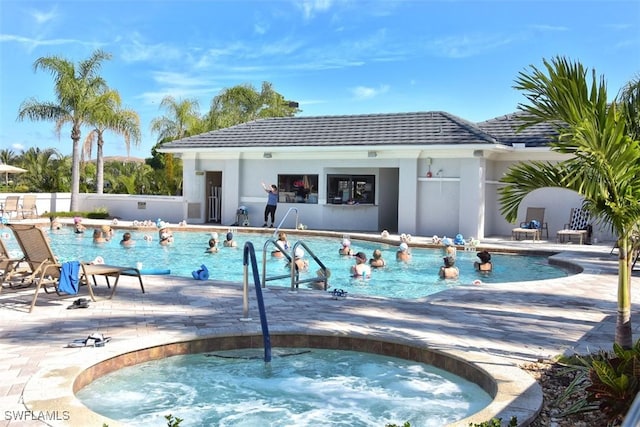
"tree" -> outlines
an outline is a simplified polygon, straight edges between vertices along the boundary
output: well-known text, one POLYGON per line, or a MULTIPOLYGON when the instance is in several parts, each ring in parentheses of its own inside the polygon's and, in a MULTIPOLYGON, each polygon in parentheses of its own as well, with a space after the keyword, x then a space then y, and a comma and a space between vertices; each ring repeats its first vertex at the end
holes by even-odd
POLYGON ((10 165, 16 162, 17 156, 13 150, 9 149, 3 149, 1 150, 0 151, 0 163, 10 165))
POLYGON ((574 63, 562 57, 557 57, 550 61, 544 60, 546 72, 531 65, 530 73, 520 72, 514 88, 523 92, 528 103, 518 105, 523 112, 524 128, 543 122, 553 124, 558 135, 550 144, 550 150, 571 155, 569 159, 557 163, 543 162, 524 163, 513 166, 501 180, 506 185, 500 189, 501 211, 508 221, 515 222, 519 205, 528 193, 541 187, 558 187, 573 190, 583 197, 585 207, 594 218, 610 225, 617 236, 619 248, 618 300, 615 342, 625 348, 630 348, 632 344, 630 289, 631 263, 630 251, 632 233, 640 218, 640 157, 640 143, 630 127, 626 118, 630 112, 626 104, 627 100, 608 102, 604 76, 597 79, 595 70, 587 77, 588 71, 579 63, 574 63))
POLYGON ((207 126, 207 130, 215 130, 255 120, 260 118, 275 117, 292 117, 299 111, 297 103, 285 100, 284 96, 275 91, 270 82, 263 82, 260 93, 250 84, 238 85, 224 90, 212 100, 210 110, 205 119, 207 126))
POLYGON ((99 96, 96 103, 97 107, 90 112, 87 122, 95 128, 87 135, 84 145, 84 150, 91 152, 90 148, 95 140, 97 146, 96 167, 96 194, 102 194, 104 189, 104 157, 103 153, 104 139, 104 131, 111 131, 124 137, 127 154, 128 157, 130 150, 130 144, 133 139, 134 145, 138 145, 140 141, 140 134, 139 117, 136 112, 121 108, 121 101, 118 92, 112 90, 108 90, 99 96))
POLYGON ((43 57, 37 59, 34 64, 34 71, 42 69, 51 73, 54 78, 54 90, 58 102, 41 102, 32 97, 21 104, 18 115, 18 120, 45 120, 55 122, 58 131, 63 124, 71 124, 72 154, 71 177, 71 192, 70 211, 78 210, 78 198, 80 186, 80 147, 81 129, 82 125, 88 122, 91 112, 100 106, 96 101, 99 94, 103 93, 108 89, 105 80, 98 75, 102 62, 111 58, 111 55, 101 50, 96 50, 88 59, 81 61, 76 65, 68 60, 57 56, 43 57))
POLYGON ((28 171, 21 178, 22 184, 26 185, 26 190, 30 192, 61 192, 68 191, 68 185, 64 185, 68 180, 68 163, 65 174, 65 169, 59 166, 65 165, 64 157, 56 150, 52 148, 45 149, 35 148, 31 147, 22 155, 21 166, 28 171))

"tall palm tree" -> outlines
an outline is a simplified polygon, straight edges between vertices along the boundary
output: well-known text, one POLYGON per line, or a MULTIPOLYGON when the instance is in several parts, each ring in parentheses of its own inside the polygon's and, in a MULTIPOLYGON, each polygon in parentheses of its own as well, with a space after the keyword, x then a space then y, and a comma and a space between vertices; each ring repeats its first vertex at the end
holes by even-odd
POLYGON ((75 211, 78 207, 78 198, 80 186, 80 148, 81 128, 88 120, 92 111, 97 108, 96 97, 107 90, 106 82, 98 73, 103 61, 110 59, 111 55, 101 50, 96 50, 88 59, 81 61, 76 65, 72 62, 62 57, 54 56, 38 58, 34 64, 34 71, 41 69, 50 72, 54 78, 54 89, 57 102, 41 102, 32 97, 21 104, 18 115, 18 120, 28 119, 54 121, 58 130, 58 124, 63 123, 71 125, 72 152, 71 179, 71 193, 70 210, 75 211))
POLYGON ((558 187, 574 190, 583 197, 585 208, 597 219, 611 226, 618 239, 619 252, 618 300, 615 342, 626 348, 632 347, 631 309, 630 294, 631 260, 630 253, 632 232, 640 219, 640 151, 640 143, 625 119, 627 112, 624 102, 608 102, 604 77, 597 79, 595 70, 587 77, 588 71, 579 63, 575 63, 561 57, 557 57, 550 61, 544 60, 545 71, 532 66, 530 73, 520 72, 513 87, 523 92, 528 103, 519 105, 519 109, 525 112, 523 128, 545 121, 555 126, 557 137, 550 145, 551 150, 571 155, 569 159, 557 163, 543 162, 530 162, 513 166, 501 180, 506 185, 500 189, 501 211, 510 222, 515 222, 519 205, 526 195, 536 189, 544 187, 558 187))
POLYGON ((131 110, 121 109, 121 101, 118 92, 109 90, 99 96, 97 100, 97 108, 91 111, 90 115, 87 121, 93 128, 86 137, 83 151, 86 151, 87 145, 91 146, 95 140, 97 146, 96 169, 96 194, 103 194, 104 186, 104 156, 103 152, 104 140, 104 131, 111 131, 124 137, 127 154, 128 157, 130 150, 130 144, 133 140, 134 145, 139 145, 140 141, 140 134, 139 117, 137 113, 131 110))

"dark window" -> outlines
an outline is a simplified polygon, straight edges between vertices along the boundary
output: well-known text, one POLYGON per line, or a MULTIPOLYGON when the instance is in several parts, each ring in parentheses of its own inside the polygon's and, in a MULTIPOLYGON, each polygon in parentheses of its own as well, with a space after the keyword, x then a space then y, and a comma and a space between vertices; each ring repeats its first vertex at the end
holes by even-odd
POLYGON ((288 203, 318 203, 318 175, 278 175, 279 202, 288 203))
POLYGON ((375 204, 375 175, 327 175, 327 203, 340 204, 375 204))

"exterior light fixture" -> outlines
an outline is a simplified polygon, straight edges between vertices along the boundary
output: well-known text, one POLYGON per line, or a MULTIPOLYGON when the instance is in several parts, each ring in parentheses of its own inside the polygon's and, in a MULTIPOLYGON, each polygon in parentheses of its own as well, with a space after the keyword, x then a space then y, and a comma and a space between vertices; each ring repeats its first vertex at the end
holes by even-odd
POLYGON ((264 152, 263 154, 263 158, 272 158, 272 153, 270 152, 264 152))
POLYGON ((375 151, 368 151, 368 156, 369 158, 373 158, 377 157, 377 152, 375 151))

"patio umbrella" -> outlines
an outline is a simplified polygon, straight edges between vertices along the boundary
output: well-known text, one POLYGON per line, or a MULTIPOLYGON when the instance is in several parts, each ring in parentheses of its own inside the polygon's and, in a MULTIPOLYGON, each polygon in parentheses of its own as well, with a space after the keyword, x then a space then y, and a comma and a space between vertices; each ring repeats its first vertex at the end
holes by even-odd
POLYGON ((0 173, 4 173, 5 175, 5 184, 8 185, 9 179, 8 181, 8 176, 9 174, 13 174, 27 172, 27 170, 17 167, 5 164, 0 164, 0 173))

